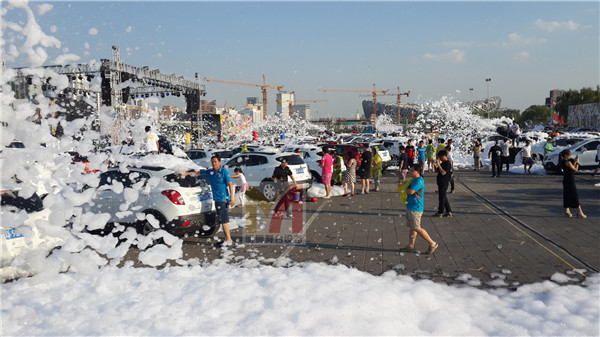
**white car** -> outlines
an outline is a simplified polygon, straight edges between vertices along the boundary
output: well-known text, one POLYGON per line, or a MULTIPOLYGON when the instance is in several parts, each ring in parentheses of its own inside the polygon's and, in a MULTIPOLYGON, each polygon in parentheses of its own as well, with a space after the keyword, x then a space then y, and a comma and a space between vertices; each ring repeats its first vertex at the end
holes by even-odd
MULTIPOLYGON (((313 178, 316 182, 321 183, 322 181, 321 175, 322 169, 320 165, 323 154, 322 147, 314 145, 308 144, 304 144, 285 148, 283 152, 293 152, 295 153, 298 148, 302 151, 302 155, 303 159, 307 165, 313 178)), ((342 160, 342 173, 346 171, 346 165, 342 160)))
POLYGON ((50 209, 44 209, 41 198, 36 194, 26 198, 18 196, 18 189, 2 187, 0 231, 3 235, 0 239, 1 247, 1 258, 0 265, 2 282, 8 280, 31 275, 35 272, 29 262, 34 256, 46 257, 51 250, 63 243, 65 238, 70 236, 67 230, 62 227, 51 226, 48 220, 50 209))
POLYGON ((213 155, 218 155, 222 160, 226 160, 232 157, 234 155, 231 151, 224 149, 193 149, 191 150, 185 151, 186 155, 196 164, 203 167, 211 167, 211 159, 213 155))
MULTIPOLYGON (((552 139, 553 150, 561 150, 567 147, 575 144, 587 139, 595 138, 598 137, 588 134, 572 134, 568 133, 557 136, 552 139)), ((536 160, 543 161, 544 156, 546 141, 542 141, 531 145, 532 154, 536 160)), ((520 158, 520 150, 516 155, 517 158, 520 158)))
MULTIPOLYGON (((598 164, 595 160, 597 153, 597 148, 600 143, 600 138, 595 138, 593 139, 588 139, 580 142, 567 148, 571 151, 571 157, 574 158, 578 156, 581 170, 588 170, 598 168, 598 164)), ((544 168, 547 172, 558 172, 558 159, 560 152, 564 149, 559 149, 545 155, 543 160, 544 168)))
POLYGON ((180 237, 188 235, 195 235, 206 237, 215 233, 219 228, 216 219, 216 214, 210 185, 206 178, 193 176, 178 177, 177 172, 173 169, 154 166, 143 166, 139 167, 125 167, 113 168, 100 174, 100 182, 90 202, 84 205, 84 211, 99 214, 108 214, 110 218, 105 228, 91 228, 91 233, 107 234, 112 231, 116 224, 123 224, 127 226, 133 226, 139 234, 146 235, 159 229, 163 229, 173 235, 180 237))
MULTIPOLYGON (((248 184, 250 188, 258 189, 267 200, 271 201, 275 199, 280 192, 278 185, 271 179, 275 168, 280 165, 282 160, 286 159, 289 167, 296 181, 298 188, 307 189, 312 185, 312 177, 308 166, 301 157, 294 153, 260 152, 256 152, 240 153, 233 156, 225 165, 225 167, 231 175, 235 175, 234 171, 236 167, 242 168, 248 184)), ((288 176, 288 183, 294 183, 288 176)))
POLYGON ((391 157, 389 152, 385 147, 383 143, 384 142, 373 142, 369 144, 371 152, 374 153, 374 148, 377 147, 379 154, 382 159, 382 163, 383 171, 384 171, 390 166, 394 164, 391 157))

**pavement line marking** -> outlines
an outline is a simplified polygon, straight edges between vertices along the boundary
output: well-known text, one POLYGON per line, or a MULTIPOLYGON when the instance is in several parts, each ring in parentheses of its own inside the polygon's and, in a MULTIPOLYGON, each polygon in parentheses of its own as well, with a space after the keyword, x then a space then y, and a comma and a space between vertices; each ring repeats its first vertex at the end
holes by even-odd
MULTIPOLYGON (((563 262, 574 270, 578 269, 571 264, 556 253, 550 249, 526 232, 517 226, 500 214, 490 207, 485 203, 481 201, 482 205, 483 205, 495 214, 497 215, 508 223, 513 227, 522 233, 540 246, 542 247, 563 262)), ((576 272, 580 274, 580 275, 587 278, 587 275, 578 271, 576 272)), ((462 186, 460 187, 464 188, 466 187, 462 186)))
MULTIPOLYGON (((327 203, 328 202, 324 202, 317 209, 313 215, 306 223, 303 227, 303 231, 299 235, 307 234, 306 233, 306 232, 318 214, 327 203)), ((279 258, 283 258, 288 257, 290 253, 296 246, 297 245, 289 245, 285 250, 279 257, 279 258)))

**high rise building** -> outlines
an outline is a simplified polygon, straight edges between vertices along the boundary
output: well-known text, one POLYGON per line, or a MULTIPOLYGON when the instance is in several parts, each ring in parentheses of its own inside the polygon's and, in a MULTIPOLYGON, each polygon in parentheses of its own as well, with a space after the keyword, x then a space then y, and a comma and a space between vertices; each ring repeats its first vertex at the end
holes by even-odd
POLYGON ((549 98, 548 96, 545 101, 545 105, 550 107, 553 109, 554 109, 557 103, 559 98, 564 92, 563 90, 553 89, 554 90, 550 90, 549 98))
POLYGON ((292 110, 293 108, 293 113, 294 117, 308 121, 310 121, 311 116, 310 115, 310 105, 306 104, 295 104, 297 105, 293 105, 292 110))
POLYGON ((288 93, 283 92, 279 92, 276 96, 277 104, 277 108, 276 110, 278 115, 282 118, 289 118, 290 114, 289 108, 290 106, 290 101, 292 106, 293 105, 295 101, 295 94, 294 92, 288 93))

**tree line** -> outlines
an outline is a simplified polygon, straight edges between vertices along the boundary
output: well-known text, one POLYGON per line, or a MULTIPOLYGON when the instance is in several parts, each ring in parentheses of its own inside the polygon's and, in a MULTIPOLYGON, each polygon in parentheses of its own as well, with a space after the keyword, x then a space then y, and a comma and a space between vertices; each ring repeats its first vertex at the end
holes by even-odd
POLYGON ((556 106, 553 110, 550 106, 542 105, 532 105, 523 111, 516 109, 503 109, 489 112, 485 111, 473 111, 473 113, 484 117, 496 118, 505 117, 513 118, 520 124, 524 124, 528 121, 532 121, 535 124, 546 124, 549 119, 553 117, 555 110, 566 124, 568 121, 568 107, 572 105, 576 105, 594 103, 600 103, 600 84, 595 88, 589 87, 585 87, 579 90, 572 89, 565 91, 558 97, 556 106))

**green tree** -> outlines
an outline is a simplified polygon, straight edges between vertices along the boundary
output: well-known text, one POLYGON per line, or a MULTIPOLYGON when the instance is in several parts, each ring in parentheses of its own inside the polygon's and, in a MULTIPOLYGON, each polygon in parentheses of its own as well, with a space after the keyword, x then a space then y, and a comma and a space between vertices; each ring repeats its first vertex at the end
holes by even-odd
POLYGON ((563 93, 559 98, 555 108, 563 119, 567 122, 568 116, 568 106, 573 105, 585 104, 592 103, 600 103, 600 84, 595 89, 591 87, 585 87, 578 91, 571 89, 563 93))
POLYGON ((524 123, 530 119, 534 124, 546 124, 553 114, 553 110, 549 106, 541 105, 532 105, 523 111, 518 121, 520 124, 524 123))

